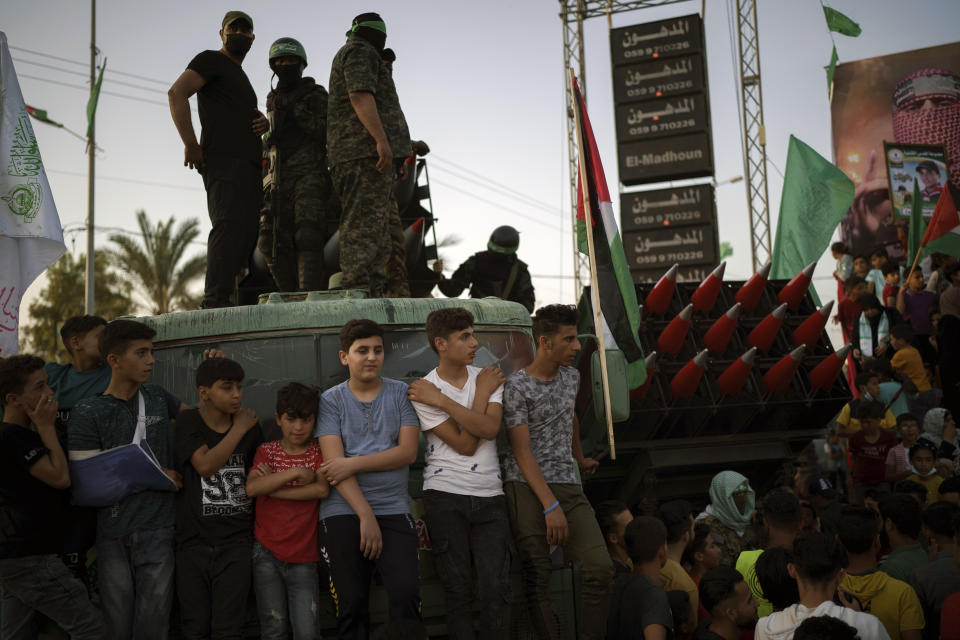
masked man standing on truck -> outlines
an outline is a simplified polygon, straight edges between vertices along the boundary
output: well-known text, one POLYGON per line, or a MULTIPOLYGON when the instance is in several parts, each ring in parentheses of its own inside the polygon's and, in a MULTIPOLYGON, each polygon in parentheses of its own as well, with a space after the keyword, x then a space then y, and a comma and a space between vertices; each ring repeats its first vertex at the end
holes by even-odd
POLYGON ((410 137, 389 70, 380 62, 386 39, 386 27, 378 13, 364 13, 354 18, 347 41, 333 59, 329 84, 327 143, 333 182, 341 203, 340 240, 340 265, 342 273, 342 288, 368 289, 373 297, 382 297, 386 289, 386 265, 391 251, 389 225, 391 194, 398 163, 411 153, 410 137))
POLYGON ((327 166, 326 150, 327 90, 311 78, 302 76, 307 60, 306 51, 296 39, 284 37, 274 41, 269 52, 269 66, 278 78, 278 85, 267 95, 267 110, 272 129, 264 141, 264 154, 267 160, 264 187, 265 202, 262 211, 258 244, 277 285, 283 291, 306 291, 326 289, 330 274, 323 271, 323 245, 335 229, 326 229, 325 223, 332 186, 327 166))
POLYGON ((231 306, 234 302, 236 279, 247 266, 256 243, 257 225, 261 196, 261 135, 269 129, 268 119, 257 110, 257 97, 241 65, 254 40, 252 19, 241 11, 228 11, 223 20, 220 35, 223 45, 221 49, 204 51, 195 56, 168 91, 171 115, 185 147, 184 166, 197 169, 203 177, 212 227, 208 239, 207 267, 203 303, 204 308, 231 306), (198 93, 198 107, 202 131, 200 144, 195 137, 188 98, 198 93))
MULTIPOLYGON (((535 302, 535 295, 530 275, 526 264, 518 258, 516 254, 519 244, 519 234, 516 229, 510 226, 500 226, 494 230, 488 242, 487 250, 473 255, 456 270, 450 278, 441 280, 438 285, 441 292, 448 297, 456 297, 467 287, 471 288, 470 294, 472 298, 479 298, 493 296, 520 303, 532 313, 535 302)), ((438 260, 434 268, 442 271, 442 264, 438 260)))

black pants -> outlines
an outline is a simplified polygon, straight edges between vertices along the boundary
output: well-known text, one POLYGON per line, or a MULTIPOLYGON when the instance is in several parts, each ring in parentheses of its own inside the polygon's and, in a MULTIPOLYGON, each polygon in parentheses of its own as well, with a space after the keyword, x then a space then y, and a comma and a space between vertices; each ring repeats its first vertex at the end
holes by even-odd
POLYGON ((424 516, 429 531, 436 568, 443 585, 446 598, 448 637, 452 640, 472 640, 475 636, 473 626, 473 610, 475 601, 480 605, 479 637, 485 640, 503 639, 509 636, 510 590, 509 581, 511 534, 505 496, 479 497, 455 494, 434 490, 427 490, 423 492, 424 516))
POLYGON ((233 303, 237 276, 246 268, 257 239, 259 211, 262 199, 261 168, 258 163, 227 157, 205 157, 203 178, 207 196, 208 211, 212 226, 208 237, 207 262, 203 307, 207 308, 228 306, 233 303))
POLYGON ((409 619, 421 620, 421 603, 419 595, 418 539, 412 518, 407 514, 376 517, 382 534, 383 546, 380 558, 374 561, 363 557, 360 548, 360 533, 359 518, 354 515, 333 516, 320 520, 320 550, 329 572, 331 593, 336 607, 338 639, 368 640, 370 632, 369 601, 371 577, 375 566, 379 571, 388 594, 390 620, 409 619))
POLYGON ((176 583, 180 606, 183 636, 187 640, 214 640, 241 639, 248 593, 250 588, 252 566, 251 553, 252 541, 247 538, 218 545, 212 546, 197 540, 188 542, 176 549, 176 583))

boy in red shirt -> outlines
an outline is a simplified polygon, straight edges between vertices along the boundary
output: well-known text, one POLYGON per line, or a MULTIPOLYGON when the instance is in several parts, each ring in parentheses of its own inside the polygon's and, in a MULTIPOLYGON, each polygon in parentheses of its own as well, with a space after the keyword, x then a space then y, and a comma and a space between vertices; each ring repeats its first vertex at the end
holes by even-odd
POLYGON ((323 459, 316 439, 312 436, 319 404, 319 391, 298 383, 289 383, 278 391, 275 419, 283 434, 281 440, 264 443, 257 450, 246 487, 248 496, 256 497, 253 561, 253 577, 261 628, 261 638, 269 640, 287 638, 292 627, 293 638, 319 638, 319 606, 320 588, 318 574, 319 551, 318 540, 319 500, 329 495, 329 486, 319 471, 323 459))
POLYGON ((852 475, 855 488, 856 503, 862 506, 867 489, 890 490, 889 483, 885 482, 885 465, 888 452, 899 443, 896 436, 888 430, 881 429, 881 423, 884 413, 884 406, 875 401, 865 401, 860 403, 858 414, 861 430, 850 436, 848 443, 853 463, 852 475))
POLYGON ((882 294, 881 301, 884 306, 889 307, 896 307, 896 305, 901 277, 900 268, 897 264, 887 261, 881 268, 885 283, 882 294))
POLYGON ((835 323, 841 324, 844 340, 849 341, 853 335, 853 329, 862 311, 859 299, 867 293, 867 286, 865 281, 861 278, 855 276, 844 282, 844 299, 839 302, 838 311, 834 318, 835 323))

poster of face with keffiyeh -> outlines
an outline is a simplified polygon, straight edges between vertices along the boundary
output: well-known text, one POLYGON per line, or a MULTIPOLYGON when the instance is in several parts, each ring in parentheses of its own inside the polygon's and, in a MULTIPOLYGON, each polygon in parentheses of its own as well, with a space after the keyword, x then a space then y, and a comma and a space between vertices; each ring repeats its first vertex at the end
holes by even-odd
POLYGON ((841 238, 853 255, 868 255, 881 245, 893 259, 902 259, 907 241, 907 217, 897 216, 897 199, 911 200, 915 177, 921 192, 926 191, 934 203, 933 194, 948 182, 960 187, 960 46, 960 42, 838 64, 836 68, 833 99, 831 104, 834 162, 857 185, 854 202, 841 224, 841 238), (918 145, 941 147, 944 154, 922 158, 914 152, 917 161, 897 171, 896 184, 891 184, 884 144, 885 140, 896 150, 898 144, 905 157, 918 145))

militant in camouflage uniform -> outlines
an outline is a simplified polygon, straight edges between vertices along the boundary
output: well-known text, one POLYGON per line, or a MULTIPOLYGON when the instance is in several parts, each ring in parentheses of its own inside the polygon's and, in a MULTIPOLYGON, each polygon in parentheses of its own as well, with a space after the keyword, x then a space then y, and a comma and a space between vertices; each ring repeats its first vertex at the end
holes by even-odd
MULTIPOLYGON (((403 225, 399 213, 399 206, 396 196, 395 189, 391 189, 391 202, 389 220, 390 246, 390 254, 385 268, 386 280, 386 297, 399 298, 408 298, 411 294, 408 279, 403 225)), ((381 64, 387 68, 389 80, 389 90, 395 97, 396 91, 392 77, 393 63, 396 59, 396 54, 392 49, 388 48, 381 53, 381 64)), ((404 157, 402 170, 409 170, 404 157)), ((403 114, 399 111, 399 118, 404 118, 403 114)))
POLYGON ((456 297, 467 287, 471 288, 470 294, 472 298, 479 298, 493 296, 520 303, 532 313, 535 302, 535 294, 530 275, 526 264, 515 256, 519 245, 519 233, 511 226, 501 226, 494 230, 488 242, 488 250, 473 255, 456 270, 450 278, 441 280, 438 284, 440 291, 448 297, 456 297))
POLYGON ((386 27, 378 14, 366 13, 355 18, 346 43, 337 53, 331 67, 327 136, 328 153, 334 184, 342 206, 340 225, 340 265, 343 275, 341 287, 367 289, 373 297, 382 297, 387 290, 386 267, 391 252, 390 233, 391 192, 396 172, 395 160, 401 163, 412 152, 409 133, 389 70, 380 61, 386 38, 386 27), (357 113, 362 112, 370 128, 362 123, 357 113))
POLYGON ((271 45, 269 56, 271 69, 278 75, 278 85, 267 96, 268 115, 271 120, 271 131, 264 144, 266 167, 264 179, 265 202, 261 215, 258 245, 280 290, 285 291, 326 289, 330 274, 324 271, 322 250, 327 239, 336 229, 337 222, 330 205, 332 186, 327 166, 326 151, 327 91, 310 77, 300 77, 307 63, 305 50, 299 42, 291 38, 280 38, 271 45))

